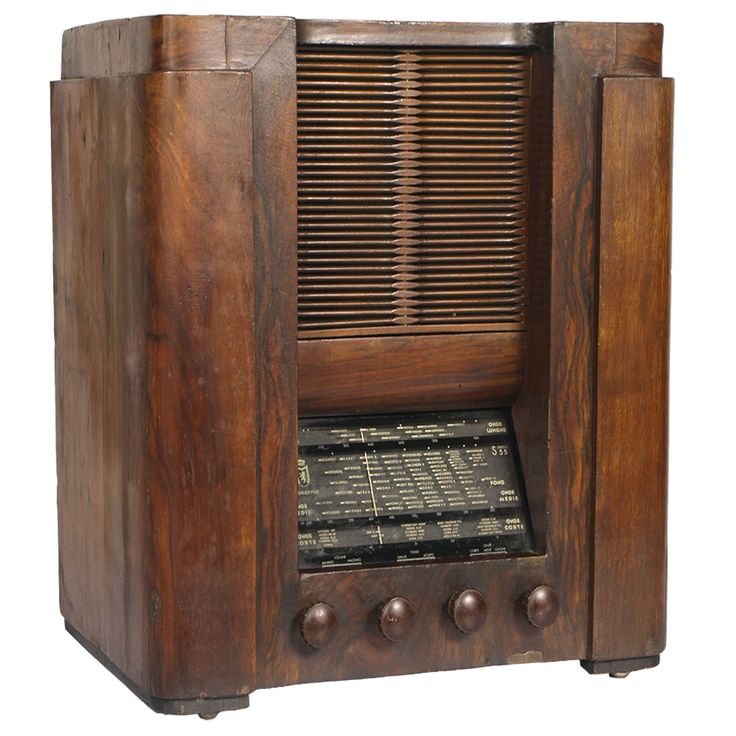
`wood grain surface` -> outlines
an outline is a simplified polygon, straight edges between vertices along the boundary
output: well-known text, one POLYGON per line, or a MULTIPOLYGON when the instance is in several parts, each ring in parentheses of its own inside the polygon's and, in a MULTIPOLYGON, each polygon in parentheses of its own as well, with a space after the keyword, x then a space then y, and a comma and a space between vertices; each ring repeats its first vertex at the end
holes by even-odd
POLYGON ((253 69, 254 153, 257 285, 255 360, 257 364, 258 417, 258 450, 253 459, 258 469, 258 634, 257 638, 258 684, 278 683, 283 669, 292 670, 287 633, 293 622, 292 602, 298 594, 297 537, 297 353, 296 143, 296 84, 294 23, 290 21, 253 69))
POLYGON ((596 467, 591 659, 607 660, 660 654, 665 644, 667 436, 671 160, 673 88, 672 79, 610 78, 602 79, 602 128, 600 186, 600 235, 598 297, 596 467))
POLYGON ((248 75, 204 72, 60 82, 53 87, 55 222, 55 264, 62 611, 71 625, 153 695, 160 698, 232 695, 248 691, 253 685, 255 638, 255 467, 246 460, 255 451, 254 353, 242 347, 252 341, 254 278, 252 248, 250 79, 248 75))
POLYGON ((524 362, 524 332, 503 332, 383 337, 370 337, 299 341, 299 413, 308 416, 468 408, 475 406, 509 406, 519 390, 524 362), (433 365, 432 371, 422 370, 425 365, 433 365))
POLYGON ((171 71, 214 70, 242 70, 251 69, 281 34, 294 23, 293 19, 278 17, 257 17, 159 15, 102 22, 69 29, 64 33, 62 45, 62 78, 101 77, 171 71))
POLYGON ((140 165, 145 147, 145 127, 139 117, 127 112, 146 97, 142 80, 79 80, 51 86, 53 168, 54 284, 57 401, 56 406, 59 543, 60 605, 63 617, 148 690, 151 684, 146 571, 148 565, 145 426, 147 421, 146 362, 147 303, 150 295, 145 248, 148 228, 145 212, 145 169, 140 165))
POLYGON ((258 409, 252 321, 256 289, 252 163, 251 77, 246 73, 188 72, 146 76, 150 186, 147 192, 150 219, 148 276, 151 292, 147 345, 147 400, 150 410, 147 425, 148 474, 146 496, 150 519, 149 604, 151 608, 151 639, 157 651, 158 679, 153 694, 162 697, 194 697, 203 692, 212 697, 247 693, 253 688, 255 669, 255 620, 256 544, 257 470, 249 459, 257 446, 256 423, 258 409))

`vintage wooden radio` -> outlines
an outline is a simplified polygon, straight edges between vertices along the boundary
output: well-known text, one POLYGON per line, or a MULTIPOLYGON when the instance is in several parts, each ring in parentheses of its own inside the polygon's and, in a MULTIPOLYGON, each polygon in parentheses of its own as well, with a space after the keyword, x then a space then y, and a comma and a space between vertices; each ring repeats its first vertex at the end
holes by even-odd
POLYGON ((52 84, 52 106, 61 609, 69 631, 156 711, 204 715, 245 706, 252 690, 286 684, 518 662, 579 659, 590 673, 622 674, 655 665, 665 644, 666 472, 672 80, 660 78, 662 27, 648 24, 442 24, 166 16, 101 23, 64 34, 62 80, 52 84))

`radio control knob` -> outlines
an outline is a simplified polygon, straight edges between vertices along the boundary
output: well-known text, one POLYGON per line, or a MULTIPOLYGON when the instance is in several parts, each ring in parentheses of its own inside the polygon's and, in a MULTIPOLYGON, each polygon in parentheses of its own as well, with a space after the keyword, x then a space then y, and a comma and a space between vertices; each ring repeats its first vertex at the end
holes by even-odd
POLYGON ((338 619, 334 608, 326 603, 320 602, 313 605, 303 613, 300 627, 303 638, 309 645, 315 648, 322 648, 331 642, 337 630, 338 619))
POLYGON ((396 596, 387 601, 379 607, 378 613, 381 632, 385 637, 391 641, 398 641, 406 636, 412 628, 415 614, 414 610, 410 602, 405 598, 400 596, 396 596))
POLYGON ((522 600, 524 612, 529 623, 536 628, 543 629, 553 624, 557 617, 559 612, 559 599, 555 590, 550 585, 542 584, 535 587, 530 591, 525 594, 522 600))
POLYGON ((448 612, 456 627, 464 633, 471 633, 477 630, 484 622, 487 612, 487 606, 484 596, 476 589, 466 589, 453 595, 448 604, 448 612))

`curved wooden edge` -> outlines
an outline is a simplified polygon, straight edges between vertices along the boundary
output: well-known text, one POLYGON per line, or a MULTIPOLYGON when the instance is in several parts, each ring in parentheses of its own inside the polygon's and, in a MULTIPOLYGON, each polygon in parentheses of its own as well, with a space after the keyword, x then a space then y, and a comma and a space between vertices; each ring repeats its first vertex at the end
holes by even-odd
POLYGON ((311 44, 349 43, 358 44, 529 47, 552 48, 554 35, 560 34, 577 46, 581 57, 593 66, 593 73, 605 69, 606 73, 657 75, 661 73, 662 25, 654 23, 482 23, 332 20, 299 20, 289 17, 155 15, 151 16, 107 21, 71 28, 64 32, 62 46, 62 78, 101 77, 165 71, 251 69, 286 28, 296 28, 296 43, 311 44))
POLYGON ((62 78, 101 77, 171 71, 220 70, 251 70, 285 30, 294 26, 294 19, 287 17, 258 17, 159 15, 108 21, 76 27, 64 32, 62 44, 62 78))
POLYGON ((155 615, 151 617, 151 640, 157 652, 155 694, 169 698, 193 698, 202 693, 232 697, 254 689, 257 605, 252 593, 257 579, 256 519, 250 511, 257 503, 258 472, 251 460, 259 441, 252 417, 258 414, 257 373, 253 319, 259 289, 254 263, 258 246, 253 236, 257 226, 255 158, 255 82, 251 73, 205 72, 141 75, 146 91, 144 164, 148 173, 147 203, 149 220, 147 278, 151 291, 149 333, 147 337, 147 466, 146 505, 150 515, 149 594, 155 615))
POLYGON ((168 715, 196 715, 213 717, 223 711, 242 709, 249 706, 249 694, 223 698, 208 698, 204 697, 188 699, 174 699, 162 698, 152 695, 143 689, 121 670, 100 650, 72 626, 69 622, 65 620, 65 627, 68 633, 117 678, 135 695, 144 703, 155 712, 168 715))

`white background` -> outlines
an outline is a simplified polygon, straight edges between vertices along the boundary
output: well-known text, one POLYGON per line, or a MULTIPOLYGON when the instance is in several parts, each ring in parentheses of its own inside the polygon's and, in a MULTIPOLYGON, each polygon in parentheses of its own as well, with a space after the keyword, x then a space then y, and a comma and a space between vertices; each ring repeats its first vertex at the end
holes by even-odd
POLYGON ((4 4, 0 73, 2 77, 0 129, 0 301, 0 566, 0 673, 4 710, 0 717, 0 730, 9 735, 64 728, 79 734, 182 733, 265 733, 283 728, 295 733, 451 733, 456 730, 477 733, 643 733, 681 727, 703 733, 733 729, 735 599, 733 542, 735 505, 734 296, 736 289, 736 173, 731 4, 724 2, 511 2, 249 2, 66 2, 46 5, 16 2, 4 4), (168 717, 153 714, 65 633, 57 602, 52 277, 48 81, 59 76, 61 35, 64 28, 105 19, 167 12, 341 18, 480 21, 601 20, 614 21, 659 21, 665 23, 664 74, 676 78, 669 538, 670 552, 668 642, 660 667, 619 680, 589 676, 574 662, 513 666, 256 691, 249 710, 223 714, 208 724, 194 717, 168 717))

